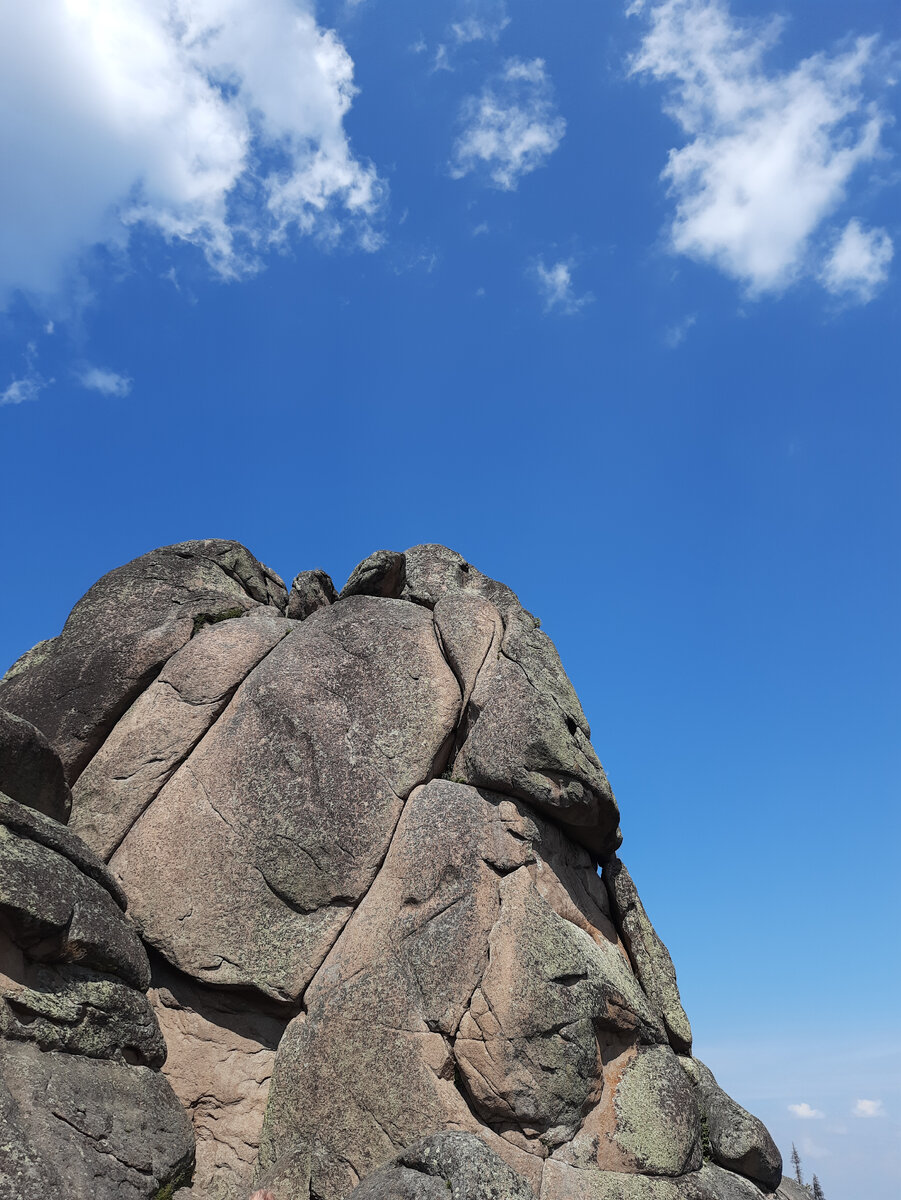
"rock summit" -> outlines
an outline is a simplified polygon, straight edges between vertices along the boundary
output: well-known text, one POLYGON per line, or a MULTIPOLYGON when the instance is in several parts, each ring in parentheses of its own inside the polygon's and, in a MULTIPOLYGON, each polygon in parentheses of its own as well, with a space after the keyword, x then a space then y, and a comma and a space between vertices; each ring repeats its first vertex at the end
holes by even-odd
POLYGON ((59 635, 24 654, 0 683, 0 1200, 246 1200, 254 1191, 268 1200, 739 1200, 783 1196, 781 1157, 763 1125, 731 1099, 696 1058, 672 963, 620 858, 619 811, 580 704, 551 642, 510 590, 438 544, 373 553, 338 591, 323 570, 302 571, 289 588, 238 543, 211 539, 162 548, 108 573, 76 605, 59 635))

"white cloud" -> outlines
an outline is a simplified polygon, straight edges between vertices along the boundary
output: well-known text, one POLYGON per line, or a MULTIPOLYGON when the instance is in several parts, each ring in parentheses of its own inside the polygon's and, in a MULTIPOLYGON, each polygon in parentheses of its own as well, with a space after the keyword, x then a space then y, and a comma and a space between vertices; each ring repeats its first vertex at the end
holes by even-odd
POLYGON ((37 369, 37 350, 34 342, 29 342, 24 353, 25 369, 21 377, 11 379, 10 383, 0 394, 0 406, 15 405, 36 400, 44 389, 54 383, 54 379, 45 379, 37 369))
POLYGON ((664 335, 664 342, 669 348, 674 349, 683 343, 692 327, 697 323, 697 314, 689 314, 680 321, 667 328, 664 335))
POLYGON ((825 1114, 823 1112, 813 1108, 805 1102, 798 1104, 789 1104, 788 1109, 797 1117, 803 1119, 823 1119, 825 1114))
POLYGON ((851 1115, 862 1118, 876 1118, 884 1116, 885 1112, 882 1100, 856 1099, 851 1115))
POLYGON ((876 103, 865 100, 864 85, 872 79, 877 55, 875 38, 861 38, 835 55, 816 54, 787 71, 767 70, 763 58, 780 37, 782 21, 743 23, 733 18, 725 0, 667 0, 650 5, 634 4, 630 11, 644 14, 649 26, 630 70, 670 84, 665 109, 677 121, 689 140, 671 152, 663 174, 676 205, 670 234, 674 251, 712 264, 744 283, 751 295, 780 291, 805 274, 819 275, 815 237, 824 220, 840 205, 854 172, 880 154, 880 135, 887 118, 876 103))
POLYGON ((572 277, 573 262, 559 261, 548 266, 543 260, 539 260, 534 267, 535 277, 542 295, 546 312, 554 311, 568 315, 574 314, 587 304, 592 302, 594 298, 589 292, 580 296, 575 293, 572 277))
POLYGON ((498 3, 488 6, 478 4, 474 14, 451 24, 450 28, 453 37, 457 43, 463 44, 481 41, 495 42, 510 23, 505 4, 498 3))
POLYGON ((88 366, 78 373, 78 381, 84 388, 97 391, 106 396, 125 397, 131 390, 133 381, 129 378, 111 370, 92 366, 88 366))
POLYGON ((504 190, 515 190, 522 176, 538 168, 558 146, 564 135, 566 124, 555 108, 551 85, 542 59, 524 60, 514 58, 507 60, 498 76, 477 96, 468 97, 464 102, 461 115, 464 128, 456 144, 451 170, 453 177, 460 178, 473 171, 484 170, 495 185, 504 190))
POLYGON ((125 246, 132 226, 142 224, 166 237, 196 244, 219 273, 229 278, 254 267, 264 246, 282 241, 291 228, 335 238, 345 225, 364 224, 377 208, 381 188, 373 167, 354 158, 342 122, 355 94, 352 61, 335 34, 317 26, 311 0, 44 0, 38 4, 0 5, 0 110, 10 114, 0 125, 3 177, 0 187, 0 305, 15 288, 46 294, 58 290, 79 254, 92 245, 125 246))
POLYGON ((0 395, 0 406, 9 405, 16 405, 28 401, 36 400, 45 384, 39 376, 27 375, 19 379, 14 379, 0 395))
POLYGON ((452 72, 454 69, 451 63, 446 45, 442 43, 437 46, 431 69, 433 73, 444 71, 452 72))
POLYGON ((868 303, 888 278, 889 268, 894 252, 893 244, 885 229, 864 230, 856 217, 848 223, 836 241, 822 268, 821 279, 825 287, 834 294, 848 296, 862 303, 868 303))

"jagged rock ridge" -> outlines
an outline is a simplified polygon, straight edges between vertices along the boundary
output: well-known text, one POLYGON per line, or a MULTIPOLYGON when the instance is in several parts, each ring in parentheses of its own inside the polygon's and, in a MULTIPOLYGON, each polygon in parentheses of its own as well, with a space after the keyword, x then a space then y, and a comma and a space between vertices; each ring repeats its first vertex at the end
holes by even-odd
POLYGON ((76 606, 59 636, 28 651, 0 683, 0 1036, 0 1103, 7 1131, 0 1147, 0 1200, 148 1198, 242 1200, 257 1186, 277 1200, 425 1200, 449 1193, 458 1200, 747 1200, 780 1187, 781 1159, 765 1128, 720 1090, 709 1070, 695 1059, 672 964, 619 857, 619 812, 580 705, 551 642, 512 592, 440 545, 376 553, 358 565, 340 594, 323 570, 301 572, 289 590, 239 544, 207 540, 157 550, 104 576, 76 606))

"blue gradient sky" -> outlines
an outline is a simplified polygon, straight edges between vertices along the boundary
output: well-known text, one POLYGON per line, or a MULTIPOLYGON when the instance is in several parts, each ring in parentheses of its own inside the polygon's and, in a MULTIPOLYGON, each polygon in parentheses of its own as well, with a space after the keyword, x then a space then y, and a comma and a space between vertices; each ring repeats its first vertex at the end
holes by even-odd
MULTIPOLYGON (((131 102, 109 89, 63 134, 54 114, 72 110, 50 62, 80 52, 18 14, 0 16, 1 56, 16 55, 31 83, 13 100, 0 84, 0 140, 8 170, 0 185, 0 394, 4 473, 2 666, 59 628, 74 602, 102 572, 158 545, 205 536, 237 538, 285 577, 321 565, 340 583, 372 549, 443 541, 516 590, 560 648, 623 810, 624 858, 675 961, 699 1052, 727 1089, 768 1123, 786 1157, 794 1140, 830 1200, 895 1200, 899 1173, 901 1046, 898 1027, 899 533, 899 273, 888 257, 899 237, 898 6, 885 0, 784 3, 778 38, 769 4, 668 0, 627 16, 623 5, 362 0, 351 7, 322 3, 315 16, 349 55, 358 92, 337 125, 315 114, 335 99, 326 80, 306 116, 289 46, 270 50, 271 95, 258 83, 247 108, 254 141, 203 227, 166 172, 174 124, 109 134, 108 113, 131 102), (273 233, 267 171, 307 181, 309 146, 321 148, 337 179, 317 212, 297 201, 286 226, 273 233), (665 20, 692 18, 712 37, 708 59, 665 20), (671 151, 689 150, 695 173, 685 182, 661 179, 671 151), (378 184, 355 208, 338 168, 378 184), (235 242, 225 260, 211 249, 212 212, 235 242), (782 144, 802 101, 821 117, 782 144)), ((257 3, 253 20, 277 33, 287 14, 313 11, 289 0, 257 3)), ((218 95, 237 105, 244 61, 235 49, 218 95)), ((245 0, 203 0, 210 13, 237 22, 245 0)), ((127 0, 149 20, 154 0, 127 0)))

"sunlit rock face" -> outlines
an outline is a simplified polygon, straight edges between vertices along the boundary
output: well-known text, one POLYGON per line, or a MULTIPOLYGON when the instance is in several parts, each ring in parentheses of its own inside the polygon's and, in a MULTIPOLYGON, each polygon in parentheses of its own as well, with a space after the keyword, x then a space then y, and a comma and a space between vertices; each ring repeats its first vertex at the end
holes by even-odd
POLYGON ((322 569, 301 571, 290 588, 237 543, 210 540, 161 549, 108 574, 79 602, 60 635, 23 656, 0 684, 0 778, 14 781, 15 798, 1 801, 0 1030, 9 1051, 0 1062, 0 1098, 12 1136, 0 1148, 0 1195, 45 1200, 65 1156, 67 1196, 244 1200, 256 1188, 278 1200, 429 1200, 748 1200, 779 1187, 782 1161, 765 1128, 725 1094, 695 1058, 672 964, 620 859, 619 811, 578 700, 552 644, 513 593, 441 545, 373 553, 338 591, 322 569))

